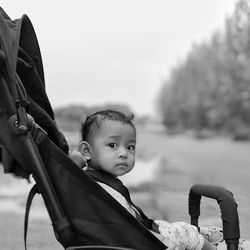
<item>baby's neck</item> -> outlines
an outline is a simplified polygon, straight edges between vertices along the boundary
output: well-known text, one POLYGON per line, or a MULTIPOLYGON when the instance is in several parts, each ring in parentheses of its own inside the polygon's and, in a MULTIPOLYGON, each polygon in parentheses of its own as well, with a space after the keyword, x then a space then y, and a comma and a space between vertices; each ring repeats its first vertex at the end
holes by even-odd
POLYGON ((111 174, 110 173, 105 171, 105 170, 100 169, 96 169, 88 165, 86 169, 86 170, 91 171, 96 171, 104 173, 115 178, 118 178, 118 176, 115 176, 111 174))

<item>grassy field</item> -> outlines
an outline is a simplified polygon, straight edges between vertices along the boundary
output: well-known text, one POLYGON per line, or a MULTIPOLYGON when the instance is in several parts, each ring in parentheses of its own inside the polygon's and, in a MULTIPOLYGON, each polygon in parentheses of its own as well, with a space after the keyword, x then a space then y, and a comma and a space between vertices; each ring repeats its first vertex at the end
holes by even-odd
MULTIPOLYGON (((145 169, 141 169, 141 176, 149 171, 154 174, 151 179, 131 184, 130 186, 134 200, 142 207, 149 216, 159 219, 166 219, 170 221, 179 221, 183 220, 189 222, 188 210, 187 209, 188 193, 191 186, 198 183, 221 185, 233 192, 238 205, 241 233, 242 238, 250 238, 249 230, 250 226, 250 173, 249 169, 250 165, 250 143, 236 142, 223 138, 215 138, 204 140, 199 140, 186 136, 177 136, 171 137, 160 133, 156 134, 150 133, 138 132, 137 155, 139 161, 151 161, 157 158, 157 166, 145 165, 145 169)), ((0 249, 23 249, 23 221, 25 200, 27 195, 25 189, 22 194, 17 194, 12 196, 4 195, 3 187, 11 187, 20 181, 15 179, 11 176, 3 175, 1 170, 0 177, 0 202, 2 202, 0 206, 0 249), (18 203, 20 209, 15 209, 11 204, 5 201, 10 201, 18 203), (5 209, 6 203, 9 207, 5 209)), ((29 228, 28 239, 29 249, 35 250, 40 249, 63 249, 56 241, 48 217, 36 215, 35 212, 40 209, 46 212, 42 201, 38 198, 32 207, 29 228)), ((200 223, 202 225, 208 224, 212 225, 221 226, 221 222, 219 208, 216 202, 210 199, 203 199, 202 203, 200 223)), ((78 135, 74 134, 66 134, 68 140, 71 148, 74 148, 78 135)))
MULTIPOLYGON (((183 136, 171 137, 165 137, 159 134, 139 134, 139 143, 138 147, 139 155, 150 158, 155 157, 161 158, 161 164, 156 172, 155 178, 160 184, 158 189, 152 191, 156 200, 159 211, 166 211, 165 216, 171 221, 182 220, 189 221, 187 206, 188 192, 191 186, 198 183, 220 185, 228 189, 233 193, 237 203, 240 220, 241 234, 243 238, 250 238, 249 230, 250 226, 250 197, 249 193, 250 185, 250 159, 249 155, 250 149, 250 143, 234 142, 229 139, 221 138, 216 138, 205 140, 198 140, 188 137, 183 136)), ((201 224, 215 224, 221 227, 220 213, 217 203, 212 199, 203 199, 201 211, 201 224)))

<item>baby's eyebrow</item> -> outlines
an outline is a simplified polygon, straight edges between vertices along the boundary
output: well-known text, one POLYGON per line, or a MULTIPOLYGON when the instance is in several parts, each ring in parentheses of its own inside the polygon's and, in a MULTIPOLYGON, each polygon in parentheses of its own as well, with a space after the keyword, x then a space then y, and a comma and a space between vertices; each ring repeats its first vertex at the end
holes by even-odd
POLYGON ((136 139, 131 139, 130 142, 135 143, 136 143, 136 139))
POLYGON ((122 137, 118 135, 111 135, 107 137, 110 139, 116 139, 122 137))
POLYGON ((128 144, 132 144, 136 145, 136 140, 132 139, 133 140, 129 140, 128 143, 128 144))
MULTIPOLYGON (((118 135, 110 135, 106 138, 109 140, 111 139, 114 140, 112 139, 118 140, 122 137, 118 135)), ((136 139, 132 139, 128 140, 129 143, 133 143, 136 144, 136 139)))

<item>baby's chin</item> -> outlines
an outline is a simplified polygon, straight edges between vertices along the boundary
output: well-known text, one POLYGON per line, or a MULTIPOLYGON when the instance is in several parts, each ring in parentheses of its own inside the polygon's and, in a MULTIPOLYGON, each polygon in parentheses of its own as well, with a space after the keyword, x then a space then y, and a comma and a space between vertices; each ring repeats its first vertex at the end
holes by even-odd
POLYGON ((115 169, 117 170, 113 172, 115 173, 112 173, 113 175, 117 177, 125 175, 131 171, 133 169, 126 168, 128 169, 115 169))

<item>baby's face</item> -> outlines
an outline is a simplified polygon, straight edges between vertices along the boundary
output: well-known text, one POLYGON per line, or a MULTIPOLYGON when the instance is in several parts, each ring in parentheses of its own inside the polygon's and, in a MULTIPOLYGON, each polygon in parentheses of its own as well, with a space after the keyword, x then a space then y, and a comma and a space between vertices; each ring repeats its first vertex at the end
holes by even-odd
POLYGON ((95 134, 90 144, 91 148, 90 150, 91 156, 91 167, 97 169, 101 169, 115 176, 121 176, 129 172, 133 169, 135 162, 136 133, 135 129, 131 125, 125 124, 119 121, 106 120, 102 122, 100 130, 95 134))

